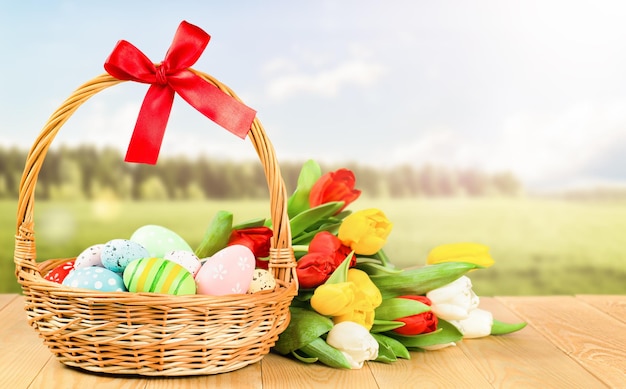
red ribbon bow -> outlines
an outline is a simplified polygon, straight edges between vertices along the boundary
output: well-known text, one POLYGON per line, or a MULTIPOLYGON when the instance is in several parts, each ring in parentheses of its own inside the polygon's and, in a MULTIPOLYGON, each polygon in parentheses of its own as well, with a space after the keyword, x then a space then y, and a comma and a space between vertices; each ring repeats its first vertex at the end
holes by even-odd
POLYGON ((130 43, 123 40, 119 41, 104 65, 106 71, 115 78, 151 84, 142 104, 124 161, 152 164, 156 163, 173 102, 175 93, 179 94, 183 99, 211 120, 243 139, 247 135, 256 112, 208 82, 188 69, 192 65, 196 62, 209 42, 210 36, 198 27, 183 21, 178 28, 171 45, 162 63, 154 64, 138 49, 130 43))

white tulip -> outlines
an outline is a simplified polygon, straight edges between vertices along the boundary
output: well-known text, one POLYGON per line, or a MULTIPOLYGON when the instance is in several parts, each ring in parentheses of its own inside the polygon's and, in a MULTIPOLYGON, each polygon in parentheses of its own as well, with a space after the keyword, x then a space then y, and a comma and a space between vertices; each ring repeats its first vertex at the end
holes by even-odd
POLYGON ((451 321, 452 324, 456 326, 463 335, 464 338, 477 338, 487 336, 491 334, 491 330, 493 323, 493 316, 491 312, 477 308, 470 311, 468 318, 456 321, 451 321))
POLYGON ((345 321, 337 324, 329 331, 326 341, 328 344, 342 352, 350 364, 352 369, 357 369, 362 368, 365 360, 375 360, 378 356, 378 351, 379 347, 378 343, 372 336, 366 328, 361 325, 354 322, 345 321))
POLYGON ((439 288, 430 291, 425 295, 430 299, 432 303, 431 309, 436 316, 446 321, 450 321, 467 319, 471 310, 475 309, 479 303, 479 297, 473 292, 471 280, 466 276, 462 276, 453 282, 439 288))

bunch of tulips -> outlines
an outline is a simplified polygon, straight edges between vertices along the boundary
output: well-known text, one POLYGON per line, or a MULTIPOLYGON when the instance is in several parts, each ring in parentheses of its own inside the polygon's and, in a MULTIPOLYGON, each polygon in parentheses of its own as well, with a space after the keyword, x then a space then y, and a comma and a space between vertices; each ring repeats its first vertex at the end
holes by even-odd
MULTIPOLYGON (((522 329, 526 323, 507 324, 496 320, 490 312, 479 308, 479 297, 473 292, 471 280, 465 275, 470 271, 491 266, 493 262, 487 246, 475 243, 455 243, 438 246, 430 251, 423 266, 406 269, 396 269, 383 250, 393 226, 382 210, 373 208, 352 211, 347 208, 359 198, 361 191, 355 188, 356 180, 352 170, 341 169, 323 174, 316 161, 307 161, 302 167, 296 188, 289 198, 288 205, 293 247, 296 255, 299 291, 290 308, 291 318, 288 328, 282 333, 273 350, 277 353, 292 356, 305 363, 319 362, 335 368, 361 368, 366 360, 389 363, 401 358, 410 358, 410 350, 434 350, 452 346, 463 339, 510 333, 522 329)), ((261 219, 233 227, 231 213, 222 213, 220 217, 228 222, 212 224, 221 227, 223 240, 220 244, 243 244, 252 249, 257 258, 257 267, 266 268, 271 230, 267 221, 261 219)))

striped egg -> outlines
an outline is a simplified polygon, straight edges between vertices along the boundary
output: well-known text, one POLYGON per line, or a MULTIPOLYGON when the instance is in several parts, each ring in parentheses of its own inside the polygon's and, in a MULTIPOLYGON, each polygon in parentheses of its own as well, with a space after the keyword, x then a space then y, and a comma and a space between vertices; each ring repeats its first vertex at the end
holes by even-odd
POLYGON ((187 295, 196 293, 196 284, 193 275, 182 266, 171 261, 161 258, 149 257, 135 260, 129 263, 124 271, 123 276, 124 283, 130 292, 146 292, 167 294, 174 295, 187 295))

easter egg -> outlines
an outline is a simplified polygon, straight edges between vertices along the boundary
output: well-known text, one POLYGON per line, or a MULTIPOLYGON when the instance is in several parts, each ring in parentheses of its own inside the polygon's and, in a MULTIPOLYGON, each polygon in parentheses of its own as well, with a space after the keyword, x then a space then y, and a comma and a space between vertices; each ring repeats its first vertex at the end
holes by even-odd
POLYGON ((94 266, 103 267, 101 259, 101 251, 105 244, 95 244, 82 251, 77 257, 74 266, 76 268, 92 267, 94 266))
POLYGON ((210 295, 243 294, 247 292, 251 283, 255 266, 255 258, 254 254, 248 247, 241 245, 231 245, 219 251, 214 255, 206 260, 198 272, 195 277, 198 290, 198 293, 210 295))
POLYGON ((131 235, 130 240, 139 243, 148 250, 149 256, 154 257, 163 258, 166 253, 176 250, 189 251, 193 252, 193 250, 185 240, 177 234, 163 226, 153 225, 146 225, 139 228, 131 235))
POLYGON ((201 266, 200 260, 198 258, 193 252, 189 251, 178 250, 174 250, 169 252, 164 255, 164 259, 166 259, 176 263, 182 266, 194 276, 195 276, 201 266))
POLYGON ((147 250, 140 244, 136 242, 124 239, 113 239, 105 244, 101 251, 101 260, 104 267, 116 273, 122 273, 128 264, 134 260, 150 256, 147 250))
POLYGON ((73 270, 64 280, 63 285, 71 287, 95 290, 104 292, 125 291, 126 289, 122 277, 118 274, 108 269, 101 267, 87 267, 73 270))
POLYGON ((74 266, 75 262, 74 260, 70 260, 59 265, 54 268, 47 273, 44 277, 44 279, 61 284, 68 274, 74 270, 74 266))
POLYGON ((192 274, 179 264, 162 258, 150 257, 136 260, 131 262, 126 268, 123 274, 123 280, 128 290, 132 292, 144 292, 159 293, 175 295, 187 295, 196 293, 196 285, 192 274))
POLYGON ((271 290, 275 288, 276 282, 272 274, 268 270, 262 269, 255 269, 254 271, 252 280, 248 289, 248 293, 255 293, 259 291, 266 290, 271 290))

